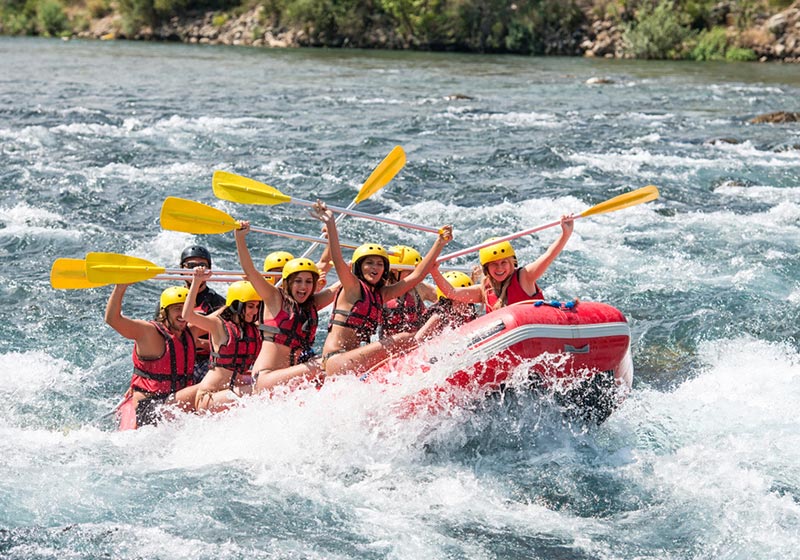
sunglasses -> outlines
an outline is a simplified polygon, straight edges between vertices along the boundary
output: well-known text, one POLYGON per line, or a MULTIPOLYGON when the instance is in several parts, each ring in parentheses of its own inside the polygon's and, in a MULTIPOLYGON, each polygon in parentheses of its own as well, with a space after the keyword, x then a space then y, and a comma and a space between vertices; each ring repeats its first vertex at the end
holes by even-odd
POLYGON ((208 268, 209 266, 208 262, 203 261, 199 262, 195 261, 189 261, 181 264, 181 268, 194 269, 194 268, 202 266, 208 268))

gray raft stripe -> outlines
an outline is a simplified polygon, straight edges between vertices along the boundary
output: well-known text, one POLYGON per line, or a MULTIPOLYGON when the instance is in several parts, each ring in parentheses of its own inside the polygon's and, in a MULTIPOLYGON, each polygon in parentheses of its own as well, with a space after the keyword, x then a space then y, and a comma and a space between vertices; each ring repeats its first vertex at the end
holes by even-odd
POLYGON ((475 355, 493 355, 505 350, 516 343, 532 338, 581 339, 586 339, 616 336, 625 336, 630 337, 630 328, 627 322, 580 325, 525 325, 514 329, 477 346, 472 347, 467 351, 475 355))

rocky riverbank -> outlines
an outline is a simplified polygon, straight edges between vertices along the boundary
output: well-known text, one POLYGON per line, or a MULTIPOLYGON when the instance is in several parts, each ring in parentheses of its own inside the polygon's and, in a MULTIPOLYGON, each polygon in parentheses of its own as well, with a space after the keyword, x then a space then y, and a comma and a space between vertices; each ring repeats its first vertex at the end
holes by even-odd
MULTIPOLYGON (((174 41, 190 43, 279 48, 313 46, 325 46, 323 42, 310 30, 271 25, 262 5, 236 16, 218 12, 208 12, 182 18, 176 17, 156 28, 144 28, 128 37, 123 32, 119 15, 112 15, 93 21, 88 30, 76 34, 79 38, 120 39, 174 41)), ((716 6, 714 14, 715 24, 725 28, 727 37, 743 48, 752 49, 758 60, 800 63, 800 0, 784 10, 774 15, 755 15, 751 26, 742 31, 738 26, 730 4, 722 2, 716 6)), ((608 19, 592 20, 587 12, 587 23, 580 28, 578 36, 564 42, 563 37, 554 38, 546 45, 545 52, 552 54, 577 55, 592 57, 625 58, 630 56, 624 41, 624 27, 617 22, 608 19)), ((362 39, 358 45, 349 44, 346 40, 342 46, 397 49, 410 47, 406 41, 389 30, 378 29, 362 39)))

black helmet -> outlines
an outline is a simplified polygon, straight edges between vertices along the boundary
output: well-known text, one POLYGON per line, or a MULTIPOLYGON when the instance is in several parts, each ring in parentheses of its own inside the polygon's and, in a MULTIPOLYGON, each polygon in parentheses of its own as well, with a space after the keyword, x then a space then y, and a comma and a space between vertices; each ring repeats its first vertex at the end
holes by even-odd
POLYGON ((211 254, 206 248, 202 246, 195 245, 185 248, 181 254, 180 261, 181 266, 187 260, 194 257, 201 258, 207 260, 210 268, 212 263, 211 254))

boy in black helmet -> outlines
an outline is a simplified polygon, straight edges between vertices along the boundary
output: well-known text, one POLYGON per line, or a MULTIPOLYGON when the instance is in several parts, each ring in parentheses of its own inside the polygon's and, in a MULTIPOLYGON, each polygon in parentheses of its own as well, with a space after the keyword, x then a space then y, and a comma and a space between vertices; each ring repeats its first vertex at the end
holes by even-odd
MULTIPOLYGON (((225 306, 225 298, 209 288, 204 281, 199 287, 196 299, 196 312, 203 315, 207 315, 225 306)), ((212 260, 211 255, 207 248, 197 245, 185 247, 181 254, 180 261, 180 268, 192 269, 201 266, 211 269, 212 260)), ((210 349, 207 333, 196 333, 197 345, 194 375, 194 384, 199 383, 205 376, 209 369, 210 349)), ((187 276, 186 286, 191 286, 191 276, 187 276)))

